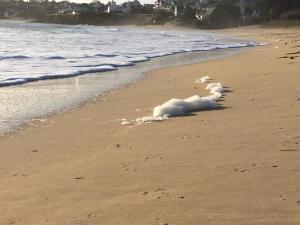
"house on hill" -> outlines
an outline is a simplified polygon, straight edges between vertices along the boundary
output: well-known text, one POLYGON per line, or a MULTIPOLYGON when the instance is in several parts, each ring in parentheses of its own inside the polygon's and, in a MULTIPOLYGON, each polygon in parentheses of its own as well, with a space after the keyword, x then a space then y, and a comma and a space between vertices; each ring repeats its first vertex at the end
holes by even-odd
POLYGON ((132 2, 128 1, 126 2, 125 2, 121 5, 120 10, 122 12, 125 14, 130 14, 132 12, 132 8, 131 3, 132 2))
POLYGON ((86 13, 90 11, 90 8, 88 4, 84 3, 82 4, 77 4, 74 6, 74 10, 72 10, 76 13, 86 13))
POLYGON ((238 7, 240 8, 241 16, 244 21, 252 18, 256 18, 260 17, 260 11, 257 2, 257 0, 239 0, 239 2, 237 4, 238 7))
POLYGON ((115 1, 110 1, 112 2, 108 2, 107 7, 107 13, 112 13, 119 12, 120 10, 120 6, 118 5, 117 4, 115 1))
POLYGON ((70 13, 74 10, 70 2, 66 1, 61 1, 63 2, 58 2, 56 8, 57 6, 57 13, 59 14, 63 14, 70 13))
POLYGON ((9 19, 7 18, 12 18, 18 16, 17 10, 16 12, 14 9, 8 9, 4 12, 3 17, 9 19))
POLYGON ((103 6, 100 1, 95 0, 91 3, 90 4, 91 11, 93 11, 95 13, 101 13, 99 12, 103 11, 103 6))

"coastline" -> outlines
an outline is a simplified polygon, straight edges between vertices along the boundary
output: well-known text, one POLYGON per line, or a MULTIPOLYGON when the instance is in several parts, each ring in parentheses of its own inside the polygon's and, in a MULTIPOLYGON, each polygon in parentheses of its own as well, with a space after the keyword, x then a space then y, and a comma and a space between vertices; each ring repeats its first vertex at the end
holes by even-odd
POLYGON ((243 48, 241 49, 223 49, 211 51, 204 51, 176 54, 169 56, 154 58, 148 61, 139 63, 132 66, 124 67, 113 71, 83 75, 60 79, 45 80, 27 83, 20 85, 15 85, 1 88, 0 93, 2 100, 6 105, 0 108, 0 121, 3 123, 0 127, 0 136, 8 132, 14 132, 20 130, 25 126, 35 121, 43 120, 47 117, 74 109, 74 108, 81 107, 90 102, 106 96, 106 95, 140 81, 151 71, 159 68, 190 64, 217 59, 236 54, 246 50, 243 48), (42 104, 43 108, 37 108, 42 104), (7 107, 6 112, 2 110, 7 107), (18 107, 13 107, 18 103, 18 107))
POLYGON ((1 210, 0 221, 4 224, 93 224, 196 224, 200 222, 204 224, 295 224, 299 223, 299 155, 299 95, 299 58, 283 58, 287 53, 296 52, 299 44, 299 30, 246 28, 225 31, 233 34, 268 42, 268 45, 226 58, 202 63, 158 69, 151 72, 145 79, 126 88, 110 94, 105 99, 89 103, 84 107, 50 117, 45 122, 37 122, 21 131, 0 137, 1 177, 0 190, 1 210), (139 126, 122 126, 119 119, 125 118, 130 120, 151 114, 152 107, 174 97, 183 98, 194 94, 207 95, 204 86, 194 84, 194 81, 203 75, 208 75, 231 89, 226 95, 222 110, 197 112, 192 116, 176 118, 159 123, 146 124, 139 126))
MULTIPOLYGON (((189 51, 182 53, 175 53, 165 56, 159 56, 151 58, 142 62, 137 62, 127 66, 115 66, 114 70, 110 71, 94 72, 95 73, 67 75, 68 76, 54 79, 46 78, 26 78, 30 81, 20 81, 25 82, 21 85, 11 84, 3 84, 8 86, 1 87, 0 92, 1 99, 0 104, 0 135, 6 132, 14 131, 26 123, 31 123, 31 120, 44 120, 42 117, 50 116, 85 104, 86 102, 93 101, 100 95, 104 95, 111 91, 114 91, 133 82, 136 82, 143 78, 148 71, 163 67, 188 64, 225 57, 245 50, 246 46, 241 48, 229 48, 210 50, 189 51)), ((195 32, 199 33, 199 31, 186 29, 186 31, 195 32)), ((236 37, 227 36, 234 39, 236 37)))

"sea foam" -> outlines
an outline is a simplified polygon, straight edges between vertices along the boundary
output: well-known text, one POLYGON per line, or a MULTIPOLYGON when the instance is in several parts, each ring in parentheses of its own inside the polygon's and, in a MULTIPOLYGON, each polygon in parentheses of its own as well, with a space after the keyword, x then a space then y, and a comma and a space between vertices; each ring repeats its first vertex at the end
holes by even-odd
MULTIPOLYGON (((178 99, 174 98, 169 100, 162 104, 154 107, 153 111, 152 116, 137 118, 136 121, 137 124, 148 123, 154 121, 160 121, 168 119, 171 117, 183 116, 195 111, 206 109, 216 109, 220 107, 217 101, 222 97, 222 93, 225 89, 221 83, 209 83, 206 88, 211 91, 211 95, 206 96, 202 97, 198 95, 194 95, 190 97, 183 99, 178 99)), ((200 80, 204 80, 209 76, 206 76, 199 79, 200 80)))
POLYGON ((205 76, 197 80, 196 81, 195 83, 205 83, 210 80, 210 77, 209 76, 205 76))

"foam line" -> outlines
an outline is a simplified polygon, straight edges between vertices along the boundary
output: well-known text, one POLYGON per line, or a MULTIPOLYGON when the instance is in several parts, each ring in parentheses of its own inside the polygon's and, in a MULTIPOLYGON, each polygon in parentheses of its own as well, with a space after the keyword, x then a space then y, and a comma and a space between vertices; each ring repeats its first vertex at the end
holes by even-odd
MULTIPOLYGON (((61 25, 26 23, 28 22, 21 23, 13 21, 0 20, 0 30, 2 42, 0 60, 0 73, 2 80, 0 78, 0 86, 4 86, 23 83, 40 80, 48 79, 61 78, 80 75, 85 73, 108 71, 98 68, 103 65, 111 66, 115 69, 126 66, 131 66, 156 58, 181 53, 203 51, 212 51, 219 49, 242 48, 260 45, 258 43, 223 35, 214 34, 206 32, 172 31, 171 30, 161 31, 153 30, 149 29, 113 28, 94 26, 81 26, 61 25), (26 33, 26 41, 23 41, 19 33, 26 33)), ((204 83, 209 81, 208 77, 203 77, 198 83, 204 83)))
MULTIPOLYGON (((221 83, 211 83, 207 85, 206 89, 211 91, 211 95, 203 97, 196 95, 183 99, 178 99, 174 98, 169 100, 162 104, 154 107, 153 111, 152 116, 149 116, 135 119, 137 124, 149 123, 153 121, 160 121, 165 120, 171 117, 182 116, 190 113, 194 111, 205 109, 214 109, 219 108, 219 104, 217 102, 222 96, 222 92, 225 90, 221 83)), ((210 77, 206 76, 199 79, 202 84, 202 80, 206 82, 210 77)))
POLYGON ((203 76, 203 77, 195 81, 197 82, 194 83, 205 83, 210 80, 210 77, 208 76, 203 76))
POLYGON ((78 76, 83 74, 101 72, 117 70, 114 66, 108 65, 103 65, 97 67, 80 69, 78 70, 61 73, 55 74, 49 74, 41 76, 31 77, 23 77, 25 78, 13 77, 9 78, 0 80, 0 87, 15 85, 23 84, 29 82, 37 81, 42 80, 55 79, 71 77, 78 76))

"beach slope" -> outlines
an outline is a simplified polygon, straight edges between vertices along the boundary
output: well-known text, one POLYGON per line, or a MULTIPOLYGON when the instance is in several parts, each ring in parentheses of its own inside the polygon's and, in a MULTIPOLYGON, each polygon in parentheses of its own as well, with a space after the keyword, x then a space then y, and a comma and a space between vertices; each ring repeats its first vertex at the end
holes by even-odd
POLYGON ((60 225, 167 225, 192 225, 196 224, 227 225, 300 225, 300 75, 300 29, 264 29, 257 27, 226 30, 224 31, 235 35, 268 43, 268 45, 258 47, 228 58, 190 65, 159 69, 151 72, 145 80, 105 96, 105 98, 65 113, 49 117, 44 121, 34 122, 18 131, 0 137, 0 224, 39 225, 43 224, 60 225), (185 98, 196 94, 207 95, 206 85, 194 84, 196 80, 206 74, 229 89, 221 103, 223 107, 218 110, 196 112, 188 116, 175 118, 165 121, 139 125, 121 125, 121 119, 125 118, 130 121, 142 116, 151 115, 153 107, 172 98, 185 98))

